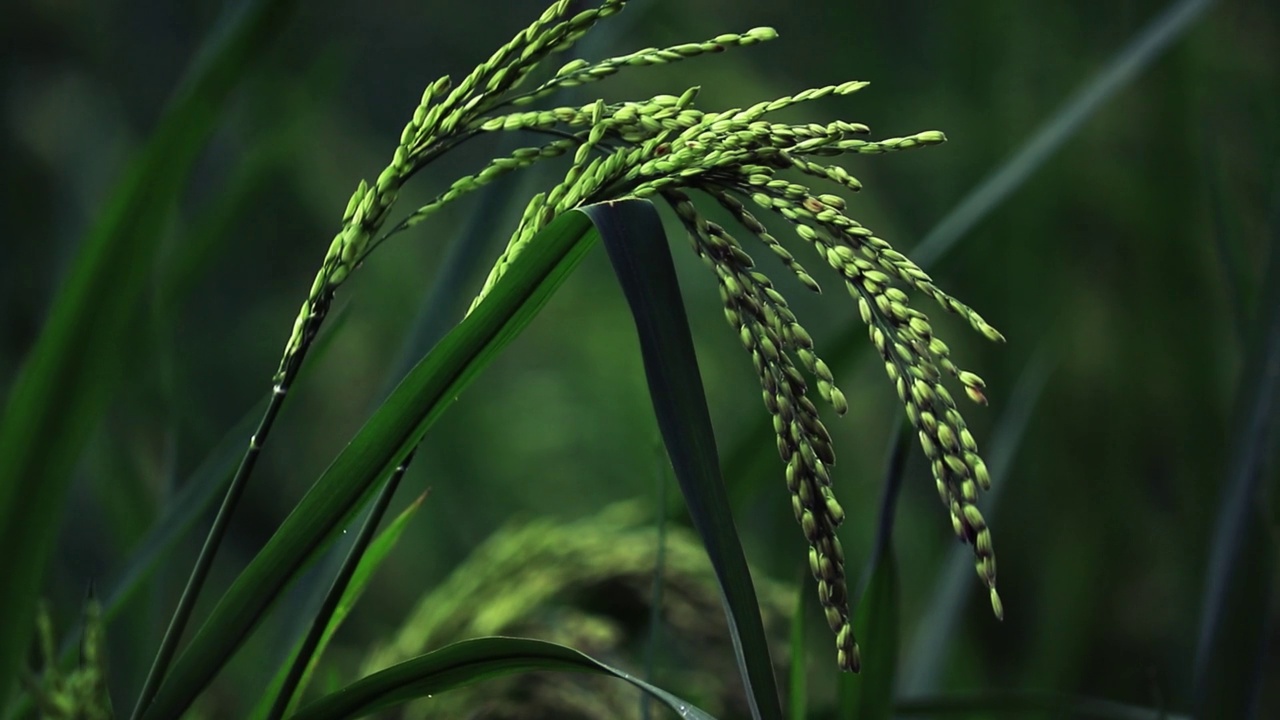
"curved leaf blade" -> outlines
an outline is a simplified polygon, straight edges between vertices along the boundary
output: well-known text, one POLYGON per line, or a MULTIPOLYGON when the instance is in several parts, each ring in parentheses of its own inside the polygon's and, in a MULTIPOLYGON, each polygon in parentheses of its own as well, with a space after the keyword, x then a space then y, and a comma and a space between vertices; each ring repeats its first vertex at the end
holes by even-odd
POLYGON ((513 673, 535 671, 571 671, 613 675, 636 686, 689 720, 715 720, 712 716, 689 703, 639 678, 562 645, 526 638, 489 637, 461 641, 371 675, 337 692, 313 702, 291 717, 295 720, 341 720, 360 717, 439 692, 513 673))
MULTIPOLYGON (((306 689, 318 663, 334 634, 341 626, 363 594, 376 571, 397 544, 412 517, 417 513, 427 496, 425 491, 399 514, 370 544, 362 555, 333 613, 329 618, 318 644, 305 662, 305 670, 297 686, 290 695, 286 712, 295 708, 306 689)), ((271 709, 271 703, 282 691, 292 663, 296 662, 305 639, 299 637, 287 662, 282 665, 250 716, 255 719, 266 718, 271 709)))

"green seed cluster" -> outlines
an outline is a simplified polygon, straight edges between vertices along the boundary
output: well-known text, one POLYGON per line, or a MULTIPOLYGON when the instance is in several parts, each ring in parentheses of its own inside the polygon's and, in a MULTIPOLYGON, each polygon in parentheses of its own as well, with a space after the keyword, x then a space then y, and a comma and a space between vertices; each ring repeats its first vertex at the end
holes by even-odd
POLYGON ((843 552, 836 531, 845 514, 832 492, 829 468, 835 461, 830 436, 819 418, 817 409, 806 395, 808 385, 790 357, 794 353, 817 379, 820 395, 842 413, 849 407, 826 364, 813 352, 813 340, 796 319, 784 299, 765 275, 753 271, 753 260, 724 228, 703 218, 687 194, 678 190, 667 190, 664 195, 686 227, 696 252, 715 273, 727 321, 738 331, 741 342, 751 356, 761 384, 764 402, 773 419, 779 453, 786 466, 786 477, 794 514, 810 546, 810 568, 818 581, 819 595, 828 624, 836 635, 840 667, 857 671, 859 657, 850 622, 843 552))
POLYGON ((625 196, 663 199, 687 228, 695 251, 715 274, 726 318, 752 359, 773 424, 795 516, 806 539, 824 613, 836 638, 838 665, 856 671, 860 660, 851 625, 843 552, 836 532, 845 515, 833 494, 831 472, 835 459, 830 437, 808 392, 810 387, 840 415, 848 410, 848 401, 785 300, 728 229, 703 217, 693 200, 694 193, 708 197, 779 260, 805 287, 820 293, 818 282, 756 214, 761 207, 782 219, 846 285, 914 427, 957 535, 973 546, 978 574, 989 590, 994 612, 1002 615, 991 534, 977 506, 977 493, 991 482, 974 439, 942 379, 949 374, 974 402, 985 403, 983 380, 953 363, 948 345, 935 336, 926 314, 910 305, 907 290, 922 293, 993 341, 1004 339, 972 309, 941 290, 919 266, 846 214, 846 200, 796 182, 814 178, 857 193, 861 182, 829 159, 845 155, 874 155, 935 145, 946 139, 936 130, 880 140, 869 139, 867 126, 850 122, 787 124, 768 119, 769 114, 810 101, 860 92, 868 83, 849 82, 819 87, 743 108, 712 112, 696 108, 697 88, 643 100, 535 110, 528 106, 560 89, 595 82, 627 68, 663 64, 773 39, 777 34, 767 27, 662 49, 650 48, 594 63, 572 59, 543 84, 522 93, 517 90, 543 59, 569 48, 597 22, 621 10, 626 0, 604 0, 600 6, 570 16, 569 0, 560 0, 455 86, 447 76, 428 85, 387 167, 373 183, 360 182, 298 318, 281 364, 278 383, 314 333, 336 289, 379 242, 426 219, 442 207, 506 174, 558 156, 572 157, 562 181, 530 199, 517 227, 471 307, 478 305, 509 266, 549 222, 576 207, 625 196), (511 130, 543 136, 545 141, 488 162, 386 231, 382 229, 403 183, 426 164, 470 138, 511 130))
MULTIPOLYGON (((619 12, 626 0, 606 0, 600 6, 569 17, 570 0, 558 0, 531 24, 454 86, 446 75, 427 86, 410 122, 405 127, 391 161, 372 185, 362 180, 349 201, 339 231, 331 243, 307 297, 299 311, 275 377, 278 387, 284 383, 295 358, 314 334, 326 313, 333 293, 371 249, 404 182, 426 164, 476 133, 472 126, 486 112, 498 105, 549 55, 569 48, 600 20, 619 12)), ((450 200, 515 168, 496 163, 454 189, 450 200)), ((529 164, 545 156, 540 148, 537 154, 515 155, 515 163, 529 164)))
POLYGON ((715 272, 727 318, 752 358, 775 429, 795 515, 810 546, 810 558, 824 611, 837 640, 837 661, 843 669, 857 669, 858 653, 850 624, 843 555, 836 531, 845 514, 832 493, 830 467, 835 463, 830 438, 806 392, 812 381, 820 397, 842 414, 849 406, 826 363, 815 352, 812 340, 767 277, 755 270, 751 257, 725 228, 702 217, 687 192, 694 189, 707 195, 775 255, 806 287, 819 292, 818 282, 747 206, 766 208, 790 223, 799 237, 845 281, 915 428, 957 535, 974 547, 977 571, 989 590, 994 613, 1001 616, 991 535, 976 504, 978 489, 989 486, 989 475, 972 436, 942 379, 944 373, 957 379, 973 401, 985 403, 983 380, 953 363, 948 345, 934 336, 926 314, 908 305, 908 288, 924 294, 992 340, 1004 339, 976 311, 942 291, 920 267, 845 213, 847 205, 841 196, 818 192, 783 175, 798 172, 857 192, 862 185, 842 167, 819 160, 843 154, 879 154, 940 144, 945 136, 933 131, 875 141, 866 139, 867 126, 845 122, 787 125, 765 120, 765 114, 812 99, 859 91, 866 83, 847 83, 814 89, 742 110, 708 113, 693 108, 694 89, 675 99, 664 95, 644 103, 604 104, 508 117, 504 122, 547 130, 558 127, 580 139, 573 166, 559 185, 530 202, 520 226, 490 276, 476 304, 539 229, 569 208, 627 194, 666 199, 689 231, 695 250, 715 272))

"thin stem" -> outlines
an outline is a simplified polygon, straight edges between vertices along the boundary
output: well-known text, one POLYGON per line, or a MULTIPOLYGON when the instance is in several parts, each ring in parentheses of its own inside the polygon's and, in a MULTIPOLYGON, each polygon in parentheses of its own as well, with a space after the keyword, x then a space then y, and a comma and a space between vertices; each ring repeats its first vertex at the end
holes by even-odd
POLYGON ((332 295, 326 295, 321 297, 308 321, 301 343, 287 364, 284 372, 273 387, 271 399, 238 467, 194 565, 145 681, 132 715, 132 720, 139 720, 155 696, 171 663, 236 506, 255 466, 263 445, 286 398, 290 385, 296 377, 330 306, 332 295))
POLYGON ((300 647, 278 694, 267 716, 267 720, 280 720, 287 711, 310 662, 324 635, 376 531, 388 509, 400 482, 418 450, 419 445, 411 451, 392 473, 380 491, 347 556, 339 570, 300 647))
MULTIPOLYGON (((655 668, 661 629, 665 563, 665 543, 667 528, 667 514, 662 510, 666 507, 668 477, 664 467, 669 461, 660 447, 656 458, 659 462, 657 506, 659 510, 657 518, 657 543, 649 622, 649 635, 645 655, 645 680, 651 684, 655 683, 655 668)), ((642 720, 652 720, 652 697, 647 693, 641 693, 641 712, 642 720)))

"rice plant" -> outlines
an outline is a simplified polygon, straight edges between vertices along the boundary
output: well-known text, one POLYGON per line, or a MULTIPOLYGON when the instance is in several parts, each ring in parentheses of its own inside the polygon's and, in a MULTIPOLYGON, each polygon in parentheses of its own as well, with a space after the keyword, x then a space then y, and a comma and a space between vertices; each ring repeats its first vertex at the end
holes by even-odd
MULTIPOLYGON (((336 228, 284 340, 265 404, 225 486, 225 494, 135 698, 128 698, 134 719, 178 717, 193 710, 224 667, 258 632, 267 613, 358 517, 361 521, 344 558, 324 566, 332 582, 255 707, 255 717, 359 717, 492 677, 549 669, 592 673, 629 683, 684 717, 711 717, 697 706, 712 703, 717 712, 779 719, 783 706, 774 679, 780 619, 793 600, 769 581, 752 580, 720 477, 720 464, 685 315, 710 310, 683 303, 655 206, 684 234, 718 291, 720 312, 750 361, 779 460, 775 472, 805 544, 814 597, 800 597, 791 647, 793 717, 806 714, 804 603, 819 606, 828 627, 824 668, 846 677, 872 665, 871 682, 841 679, 843 710, 877 718, 893 713, 898 585, 890 535, 905 462, 900 440, 892 457, 877 539, 856 608, 838 530, 846 518, 833 438, 818 406, 846 415, 851 401, 781 288, 793 284, 819 294, 824 275, 842 285, 858 318, 910 428, 909 434, 995 617, 1003 620, 993 537, 979 500, 994 478, 953 390, 986 406, 987 383, 960 362, 918 300, 928 299, 986 341, 1005 339, 977 310, 943 290, 922 265, 855 217, 860 183, 848 161, 937 146, 948 140, 938 129, 877 134, 857 120, 789 121, 818 101, 875 95, 861 79, 820 85, 771 99, 743 98, 739 107, 707 107, 698 86, 667 87, 648 97, 561 104, 567 90, 588 91, 613 77, 769 43, 779 34, 766 26, 594 60, 578 57, 581 42, 626 9, 627 0, 601 0, 595 7, 559 0, 469 72, 428 81, 398 138, 387 141, 387 166, 372 179, 359 180, 344 208, 335 208, 336 228), (424 499, 377 532, 427 433, 453 402, 546 303, 597 241, 606 246, 635 323, 658 424, 696 532, 659 532, 656 542, 672 551, 659 575, 703 610, 720 602, 729 642, 716 646, 741 677, 741 688, 708 683, 705 698, 627 671, 615 628, 584 614, 543 623, 526 612, 596 582, 634 583, 647 571, 634 511, 615 509, 578 525, 500 531, 442 586, 425 589, 417 618, 368 656, 358 675, 338 691, 315 691, 313 677, 331 641, 424 499), (210 573, 283 409, 333 328, 332 318, 362 268, 393 243, 420 242, 444 212, 517 173, 544 184, 533 192, 460 322, 412 367, 225 590, 211 588, 210 573), (407 205, 414 179, 440 180, 436 169, 499 136, 518 141, 424 203, 407 205), (718 586, 698 575, 694 537, 703 544, 718 586), (777 284, 752 257, 766 255, 793 277, 777 284), (880 643, 864 659, 854 627, 880 643), (485 616, 469 604, 477 595, 492 601, 485 616), (198 601, 210 609, 196 622, 198 601)), ((106 380, 59 381, 108 346, 144 295, 128 259, 159 242, 161 215, 143 213, 148 187, 184 175, 213 126, 204 108, 218 105, 288 14, 289 1, 261 0, 240 16, 184 84, 90 251, 86 251, 7 404, 0 435, 10 450, 0 453, 0 542, 34 541, 0 594, 0 616, 20 619, 0 646, 0 676, 18 667, 34 639, 38 666, 25 674, 11 710, 54 717, 109 717, 124 703, 107 695, 103 605, 92 595, 85 605, 78 665, 37 600, 53 532, 20 515, 63 504, 86 419, 102 413, 106 380), (16 481, 37 470, 52 481, 37 489, 16 481), (65 414, 41 414, 66 397, 65 414), (127 291, 106 297, 114 279, 127 291)), ((625 715, 627 702, 572 682, 541 686, 508 679, 512 694, 550 687, 564 713, 625 715)), ((485 698, 460 693, 433 708, 458 713, 485 698)), ((1015 397, 1024 420, 1044 379, 1035 365, 1033 389, 1015 397)), ((942 231, 921 249, 930 260, 950 238, 942 231)), ((125 357, 104 353, 104 376, 119 372, 125 357)))

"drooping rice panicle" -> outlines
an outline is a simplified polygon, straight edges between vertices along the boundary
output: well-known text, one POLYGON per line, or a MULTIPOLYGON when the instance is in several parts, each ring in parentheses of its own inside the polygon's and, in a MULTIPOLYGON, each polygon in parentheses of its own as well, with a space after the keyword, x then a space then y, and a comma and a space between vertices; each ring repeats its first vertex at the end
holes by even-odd
POLYGON ((564 155, 573 158, 562 180, 532 198, 471 307, 481 302, 509 265, 553 218, 582 205, 625 196, 664 199, 688 231, 696 253, 710 266, 719 289, 725 316, 751 358, 774 429, 795 516, 806 539, 823 609, 836 640, 838 665, 852 671, 859 663, 850 620, 843 551, 836 533, 845 514, 833 495, 831 439, 808 395, 810 386, 841 415, 849 402, 786 301, 730 230, 704 217, 692 199, 700 193, 708 197, 810 289, 819 292, 819 282, 769 227, 766 210, 781 219, 846 285, 918 438, 957 536, 973 546, 976 567, 997 615, 1002 615, 992 538, 976 501, 991 480, 976 443, 942 378, 956 378, 973 402, 987 402, 982 378, 959 367, 923 312, 910 305, 908 291, 920 292, 991 340, 1004 339, 976 311, 941 290, 919 266, 850 216, 845 198, 797 183, 819 179, 854 193, 862 183, 830 158, 881 154, 939 144, 946 138, 933 131, 873 141, 866 126, 855 122, 784 123, 765 116, 812 101, 850 95, 868 86, 861 80, 822 86, 740 108, 710 111, 695 107, 697 88, 643 100, 538 108, 530 107, 558 90, 590 84, 631 68, 665 64, 773 39, 777 34, 768 27, 660 49, 649 48, 599 61, 570 59, 549 80, 521 93, 520 88, 549 56, 566 51, 599 21, 621 11, 626 0, 609 0, 576 14, 569 0, 560 0, 455 84, 445 76, 428 85, 387 166, 374 182, 359 182, 297 319, 276 376, 280 395, 295 358, 313 337, 335 291, 379 242, 428 218, 443 206, 509 173, 564 155), (403 184, 423 167, 464 142, 499 132, 523 132, 543 138, 458 180, 387 232, 382 231, 403 184))

